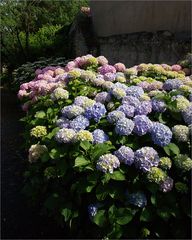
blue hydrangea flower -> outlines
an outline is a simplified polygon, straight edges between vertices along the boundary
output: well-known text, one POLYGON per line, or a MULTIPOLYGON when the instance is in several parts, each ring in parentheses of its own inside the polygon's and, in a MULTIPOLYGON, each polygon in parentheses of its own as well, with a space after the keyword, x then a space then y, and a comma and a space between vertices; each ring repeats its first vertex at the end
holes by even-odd
POLYGON ((56 134, 55 138, 58 142, 63 143, 69 143, 74 142, 75 136, 76 136, 76 132, 72 129, 62 128, 64 129, 60 129, 56 134))
POLYGON ((95 103, 92 107, 87 108, 85 111, 85 117, 87 117, 89 119, 93 119, 97 122, 99 122, 99 121, 106 113, 107 112, 105 106, 103 104, 99 103, 95 103))
POLYGON ((174 89, 178 89, 182 84, 183 86, 183 82, 181 80, 177 79, 169 79, 165 81, 163 85, 163 89, 167 91, 173 90, 174 89))
POLYGON ((164 101, 162 100, 160 100, 153 98, 151 102, 152 104, 152 110, 156 112, 164 112, 166 109, 166 105, 164 101))
POLYGON ((120 161, 120 162, 124 162, 125 164, 129 166, 133 164, 134 160, 134 153, 132 149, 128 147, 124 146, 120 147, 117 151, 114 152, 115 157, 116 155, 120 161))
POLYGON ((89 126, 89 120, 85 117, 81 115, 79 116, 78 116, 70 122, 70 128, 74 129, 74 130, 78 131, 82 129, 84 130, 85 128, 89 126))
POLYGON ((90 204, 88 207, 88 211, 89 217, 92 221, 92 219, 97 213, 98 209, 98 204, 90 204))
POLYGON ((60 128, 70 128, 70 120, 66 118, 61 118, 56 121, 56 125, 60 128))
POLYGON ((79 115, 83 114, 84 113, 84 109, 82 107, 75 105, 69 105, 71 106, 66 106, 61 110, 63 117, 66 117, 70 119, 78 116, 79 115))
POLYGON ((140 102, 138 98, 131 96, 127 96, 123 98, 122 101, 123 104, 130 105, 136 108, 137 107, 140 105, 140 102))
POLYGON ((134 124, 135 124, 133 132, 140 136, 144 135, 145 134, 150 131, 151 127, 152 127, 152 123, 150 119, 147 116, 143 115, 138 115, 136 116, 135 116, 133 120, 134 120, 134 124))
POLYGON ((122 83, 117 82, 117 84, 116 82, 113 86, 113 88, 120 88, 124 90, 125 91, 126 91, 128 87, 124 84, 122 83))
POLYGON ((111 90, 111 94, 118 99, 121 99, 126 96, 126 94, 125 90, 124 90, 121 88, 116 87, 111 90))
POLYGON ((144 147, 140 149, 139 149, 135 152, 135 156, 134 163, 136 167, 137 168, 144 172, 146 172, 150 171, 151 168, 154 167, 158 166, 160 159, 157 152, 151 147, 144 147))
POLYGON ((139 106, 135 108, 135 114, 138 115, 146 115, 150 113, 151 113, 152 110, 152 106, 151 101, 145 101, 141 102, 139 106))
POLYGON ((95 97, 95 101, 98 102, 102 103, 103 104, 106 102, 110 102, 111 101, 111 97, 110 93, 106 92, 102 92, 98 93, 95 97))
POLYGON ((131 134, 134 128, 134 122, 132 120, 125 118, 121 118, 123 119, 118 120, 116 124, 115 131, 117 134, 121 135, 125 135, 127 136, 131 134))
POLYGON ((108 113, 107 117, 107 121, 112 124, 116 123, 119 119, 125 118, 125 114, 121 111, 114 110, 116 111, 113 111, 109 113, 108 113))
POLYGON ((160 183, 160 191, 164 192, 168 192, 172 190, 173 186, 173 179, 169 177, 168 176, 165 180, 160 183))
POLYGON ((113 173, 114 169, 115 167, 115 169, 119 167, 120 166, 120 162, 118 158, 115 155, 111 154, 104 154, 106 155, 102 155, 99 159, 96 166, 98 170, 103 171, 101 172, 107 173, 105 172, 113 173))
POLYGON ((114 82, 116 77, 116 74, 114 73, 109 73, 111 72, 104 74, 104 79, 105 81, 109 81, 114 82))
POLYGON ((156 122, 154 123, 153 124, 153 125, 151 129, 151 133, 152 141, 156 144, 162 147, 163 147, 169 144, 172 138, 172 133, 170 129, 165 125, 161 123, 156 122))
POLYGON ((125 113, 126 117, 133 117, 134 116, 135 108, 133 106, 125 104, 122 105, 117 108, 117 110, 122 112, 125 113))
POLYGON ((144 94, 144 91, 141 87, 137 86, 131 86, 127 88, 126 92, 127 96, 131 96, 139 98, 140 96, 144 94))
POLYGON ((192 125, 192 103, 190 106, 185 109, 185 111, 182 111, 182 116, 186 124, 190 125, 191 123, 192 125))
POLYGON ((190 96, 188 97, 190 102, 192 102, 192 93, 188 95, 190 96))
POLYGON ((140 192, 134 193, 130 193, 132 194, 128 193, 127 195, 128 201, 129 203, 141 208, 144 208, 147 204, 147 199, 144 193, 139 191, 140 192))
POLYGON ((102 143, 108 141, 109 139, 108 135, 102 130, 98 129, 94 130, 92 134, 93 134, 93 140, 94 138, 93 143, 97 144, 98 143, 102 143))

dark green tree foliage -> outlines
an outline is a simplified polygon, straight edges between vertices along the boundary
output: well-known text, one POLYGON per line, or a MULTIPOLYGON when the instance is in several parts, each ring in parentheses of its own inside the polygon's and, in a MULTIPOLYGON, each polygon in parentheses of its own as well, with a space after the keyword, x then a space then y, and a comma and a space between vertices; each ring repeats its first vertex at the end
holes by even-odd
MULTIPOLYGON (((69 28, 66 26, 69 26, 80 9, 81 6, 87 6, 87 0, 81 0, 77 1, 73 0, 58 1, 52 0, 47 1, 43 0, 33 0, 29 1, 25 0, 19 0, 15 1, 9 0, 4 0, 0 2, 1 20, 1 47, 2 65, 6 66, 11 70, 23 63, 27 61, 32 61, 36 60, 40 57, 51 57, 56 54, 62 56, 66 53, 57 51, 62 46, 56 46, 62 42, 57 40, 58 36, 55 34, 58 30, 64 27, 65 31, 61 31, 64 36, 69 28)), ((63 52, 66 49, 62 48, 63 52)), ((63 38, 66 39, 65 35, 63 38)))

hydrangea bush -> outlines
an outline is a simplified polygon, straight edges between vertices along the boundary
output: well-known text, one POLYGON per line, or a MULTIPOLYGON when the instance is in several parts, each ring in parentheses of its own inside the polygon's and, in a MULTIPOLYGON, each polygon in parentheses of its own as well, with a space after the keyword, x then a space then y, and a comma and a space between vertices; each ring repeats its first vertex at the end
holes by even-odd
POLYGON ((48 67, 36 70, 35 80, 21 84, 18 96, 23 103, 22 107, 27 115, 21 120, 25 122, 25 138, 26 148, 29 152, 29 164, 26 173, 26 184, 24 190, 29 196, 32 202, 41 206, 43 212, 53 217, 61 224, 67 224, 73 237, 104 238, 184 238, 189 237, 190 221, 190 171, 192 167, 191 150, 192 114, 192 81, 190 77, 186 77, 181 65, 153 64, 142 64, 127 69, 123 63, 110 64, 104 56, 94 57, 90 55, 86 55, 69 62, 65 67, 48 67))

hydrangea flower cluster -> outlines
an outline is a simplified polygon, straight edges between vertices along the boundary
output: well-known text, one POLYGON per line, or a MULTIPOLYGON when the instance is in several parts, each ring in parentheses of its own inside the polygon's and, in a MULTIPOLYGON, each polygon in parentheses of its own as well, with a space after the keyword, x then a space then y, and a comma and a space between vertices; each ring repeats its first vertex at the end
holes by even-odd
POLYGON ((165 125, 161 123, 156 122, 154 123, 153 124, 153 125, 151 129, 151 133, 152 141, 155 142, 153 143, 158 145, 162 147, 163 147, 169 144, 172 138, 172 133, 170 129, 165 125))
POLYGON ((124 146, 120 147, 117 151, 114 152, 115 157, 116 155, 120 161, 120 162, 124 162, 125 164, 129 166, 133 164, 134 160, 134 153, 132 149, 128 147, 124 146))
POLYGON ((32 144, 29 150, 29 153, 28 158, 30 163, 36 162, 44 153, 48 151, 47 147, 45 145, 35 144, 33 146, 32 144))
POLYGON ((137 168, 144 172, 146 172, 150 171, 152 167, 154 167, 158 166, 160 160, 158 154, 153 148, 149 147, 144 147, 140 149, 138 149, 135 153, 135 159, 134 163, 136 167, 137 168))
MULTIPOLYGON (((130 204, 143 209, 147 204, 147 198, 152 196, 154 186, 164 194, 172 190, 174 185, 174 194, 187 194, 188 189, 187 185, 188 173, 192 168, 192 160, 189 156, 188 146, 191 140, 190 135, 192 131, 192 79, 185 76, 183 69, 180 65, 170 66, 166 64, 142 64, 127 69, 123 63, 110 64, 104 56, 94 57, 89 54, 70 61, 64 68, 58 67, 50 67, 37 70, 35 79, 28 83, 22 84, 18 96, 23 102, 23 108, 28 111, 29 116, 35 119, 30 126, 31 146, 29 150, 29 161, 34 163, 46 152, 59 144, 58 151, 63 147, 69 149, 66 153, 66 159, 76 164, 76 157, 82 156, 82 166, 75 166, 75 179, 78 183, 75 187, 81 185, 81 178, 88 184, 86 188, 89 203, 93 203, 95 198, 99 198, 98 191, 101 183, 95 181, 101 181, 103 188, 109 186, 109 198, 122 200, 126 193, 124 187, 128 187, 130 191, 127 195, 127 201, 121 201, 125 208, 130 204), (39 114, 33 115, 36 109, 45 113, 45 117, 38 119, 39 114), (173 155, 174 143, 178 146, 181 154, 173 155), (53 110, 53 117, 47 113, 48 107, 53 110), (86 159, 83 163, 83 154, 86 159), (114 190, 111 194, 110 187, 114 190), (33 125, 38 122, 38 126, 33 125), (54 133, 54 138, 50 138, 54 133), (94 181, 92 179, 94 172, 94 181), (119 190, 123 192, 119 194, 119 190)), ((94 217, 100 209, 100 205, 96 203, 88 205, 89 218, 94 222, 94 217)), ((46 166, 44 170, 44 176, 50 177, 48 173, 53 170, 55 177, 60 177, 60 173, 51 160, 51 166, 46 166)), ((84 191, 84 186, 75 193, 84 191)), ((73 171, 73 167, 69 167, 69 172, 73 171)), ((102 206, 107 202, 108 196, 102 206)), ((50 165, 48 160, 45 165, 50 165)), ((45 164, 40 162, 37 164, 45 164)), ((118 208, 118 204, 114 207, 118 208)))
POLYGON ((120 166, 120 162, 118 158, 115 155, 111 154, 106 154, 104 155, 103 155, 98 159, 96 167, 97 167, 97 169, 105 173, 107 172, 112 173, 113 173, 114 169, 118 168, 120 166))
POLYGON ((127 196, 128 194, 127 198, 129 203, 134 205, 140 208, 144 208, 147 204, 147 200, 146 195, 142 192, 138 192, 136 193, 128 193, 127 196))
POLYGON ((40 138, 47 135, 47 130, 45 126, 37 126, 33 128, 32 128, 30 133, 32 134, 30 135, 36 138, 40 138))

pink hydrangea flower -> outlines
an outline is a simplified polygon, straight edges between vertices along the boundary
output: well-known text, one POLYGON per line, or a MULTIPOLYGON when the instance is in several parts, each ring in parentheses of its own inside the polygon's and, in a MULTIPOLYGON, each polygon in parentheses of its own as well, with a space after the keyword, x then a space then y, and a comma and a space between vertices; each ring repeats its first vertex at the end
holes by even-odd
POLYGON ((116 71, 115 67, 114 67, 111 65, 105 64, 107 65, 104 65, 98 68, 99 73, 105 75, 103 74, 110 73, 116 73, 116 71))
POLYGON ((182 67, 180 65, 176 64, 171 66, 172 71, 181 71, 182 69, 182 67))
POLYGON ((124 71, 126 68, 124 64, 122 63, 116 63, 114 66, 117 71, 120 72, 124 72, 124 71))
POLYGON ((99 56, 98 58, 97 56, 98 63, 103 66, 104 65, 108 64, 108 60, 103 56, 99 56))

